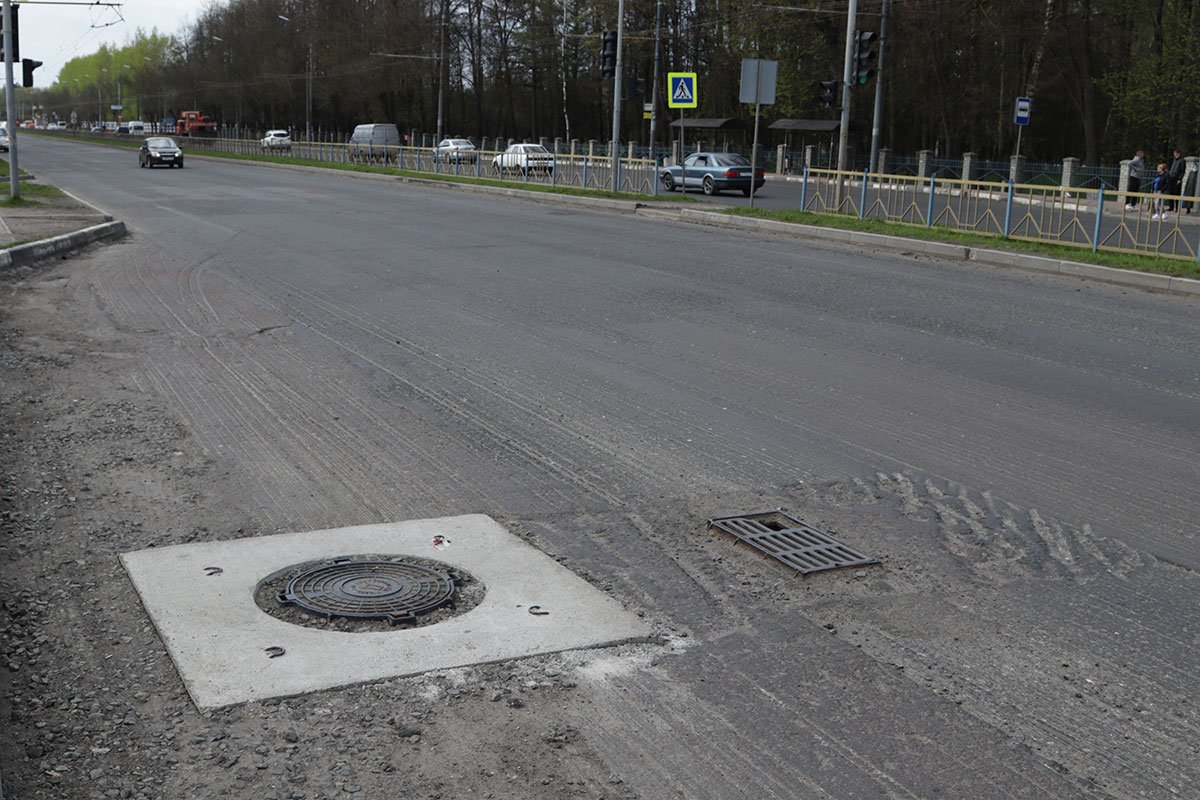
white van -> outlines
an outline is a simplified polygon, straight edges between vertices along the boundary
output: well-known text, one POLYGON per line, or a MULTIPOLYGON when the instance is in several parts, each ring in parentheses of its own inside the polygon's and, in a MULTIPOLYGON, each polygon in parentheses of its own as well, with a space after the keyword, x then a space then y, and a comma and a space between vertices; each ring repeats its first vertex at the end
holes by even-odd
POLYGON ((385 148, 401 146, 401 141, 399 131, 396 125, 385 123, 373 123, 356 126, 349 140, 349 153, 351 160, 356 161, 362 160, 368 157, 377 158, 383 156, 386 152, 385 148))
POLYGON ((128 123, 129 133, 132 136, 142 136, 146 135, 146 127, 144 122, 140 121, 133 121, 128 123))

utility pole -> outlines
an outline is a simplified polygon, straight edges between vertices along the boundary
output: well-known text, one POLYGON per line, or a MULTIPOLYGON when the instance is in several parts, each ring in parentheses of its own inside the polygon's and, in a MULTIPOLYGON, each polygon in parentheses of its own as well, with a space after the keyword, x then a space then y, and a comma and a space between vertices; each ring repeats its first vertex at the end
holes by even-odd
POLYGON ((884 62, 886 42, 886 30, 890 0, 882 0, 878 53, 878 65, 876 73, 876 85, 874 103, 871 147, 869 167, 869 172, 874 173, 878 171, 878 159, 881 135, 884 74, 884 62))
POLYGON ((619 192, 620 146, 619 134, 620 130, 621 107, 622 65, 624 0, 619 0, 617 32, 612 124, 611 162, 612 180, 612 192, 619 192))
POLYGON ((3 0, 3 38, 5 66, 6 106, 7 128, 9 139, 9 149, 10 195, 15 199, 20 197, 15 105, 15 96, 13 74, 12 10, 10 0, 3 0))
POLYGON ((857 0, 849 0, 845 54, 842 104, 840 125, 837 170, 842 171, 847 169, 848 149, 848 140, 851 110, 851 101, 854 75, 855 37, 857 6, 857 0))
POLYGON ((661 66, 661 35, 662 13, 662 0, 657 0, 656 10, 655 49, 654 71, 652 79, 652 89, 650 100, 652 105, 649 137, 651 158, 657 167, 657 161, 655 152, 656 138, 658 83, 661 66))
POLYGON ((442 0, 441 9, 439 16, 439 37, 438 76, 437 119, 437 127, 435 147, 440 144, 444 136, 444 86, 446 75, 445 50, 445 31, 448 0, 442 0))

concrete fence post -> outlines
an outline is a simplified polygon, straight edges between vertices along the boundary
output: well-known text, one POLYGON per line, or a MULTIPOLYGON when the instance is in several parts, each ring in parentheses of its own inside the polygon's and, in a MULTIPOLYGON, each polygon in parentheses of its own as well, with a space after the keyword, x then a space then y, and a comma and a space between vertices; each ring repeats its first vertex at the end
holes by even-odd
POLYGON ((918 161, 917 176, 920 178, 926 178, 930 177, 933 152, 927 149, 918 151, 918 161))
MULTIPOLYGON (((1185 158, 1187 164, 1184 177, 1184 184, 1181 190, 1181 194, 1190 197, 1200 197, 1200 157, 1193 156, 1189 156, 1185 158)), ((1191 201, 1184 202, 1184 210, 1188 213, 1192 212, 1194 203, 1191 201)))
POLYGON ((579 154, 580 143, 580 139, 571 139, 570 146, 570 155, 575 156, 579 154))
POLYGON ((877 169, 880 174, 888 174, 888 167, 890 159, 890 148, 880 148, 878 152, 878 158, 877 169))
POLYGON ((804 150, 804 167, 810 169, 815 166, 817 158, 817 145, 807 145, 804 150))
POLYGON ((968 152, 963 154, 962 167, 962 180, 967 181, 972 181, 975 177, 975 170, 977 157, 975 153, 968 152))
POLYGON ((553 152, 557 154, 562 151, 562 146, 563 140, 559 137, 554 137, 553 152))
POLYGON ((1124 159, 1119 162, 1120 166, 1117 191, 1121 193, 1129 192, 1130 180, 1130 169, 1131 159, 1124 159))
POLYGON ((1021 183, 1025 180, 1026 162, 1026 157, 1019 155, 1010 156, 1010 165, 1009 178, 1010 182, 1017 184, 1021 183))
POLYGON ((637 142, 634 140, 630 140, 628 143, 628 158, 632 159, 636 158, 637 142))
POLYGON ((1061 184, 1064 189, 1073 187, 1076 185, 1079 173, 1080 159, 1073 157, 1065 157, 1062 163, 1062 173, 1061 184))
POLYGON ((413 146, 418 146, 418 132, 416 128, 412 128, 410 131, 409 144, 413 146))
POLYGON ((786 145, 781 144, 777 146, 776 161, 776 166, 775 173, 780 175, 785 174, 787 165, 786 163, 786 145))
POLYGON ((593 139, 588 139, 588 152, 587 154, 589 158, 594 158, 596 154, 596 150, 597 140, 593 139))

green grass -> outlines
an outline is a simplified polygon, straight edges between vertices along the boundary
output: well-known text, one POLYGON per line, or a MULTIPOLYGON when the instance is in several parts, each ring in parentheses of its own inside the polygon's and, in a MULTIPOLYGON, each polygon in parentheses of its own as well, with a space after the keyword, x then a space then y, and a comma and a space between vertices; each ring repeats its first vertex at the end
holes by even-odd
POLYGON ((727 209, 726 213, 739 216, 749 216, 798 224, 897 236, 918 240, 943 242, 968 247, 1019 252, 1046 257, 1129 270, 1191 278, 1200 278, 1200 264, 1193 260, 1168 258, 1159 256, 1109 252, 1092 252, 1089 248, 1028 241, 954 231, 949 229, 860 219, 843 215, 792 210, 786 211, 740 208, 727 209))
POLYGON ((0 159, 0 181, 3 185, 0 189, 0 205, 12 207, 25 207, 39 205, 36 199, 29 198, 55 198, 64 196, 60 190, 53 186, 28 180, 23 169, 19 195, 16 199, 11 196, 11 185, 8 159, 0 159))

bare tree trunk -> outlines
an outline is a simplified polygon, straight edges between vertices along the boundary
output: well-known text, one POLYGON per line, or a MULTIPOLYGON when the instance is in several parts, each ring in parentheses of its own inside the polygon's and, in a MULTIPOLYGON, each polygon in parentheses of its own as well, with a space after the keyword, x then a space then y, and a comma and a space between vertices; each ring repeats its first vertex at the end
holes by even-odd
POLYGON ((1031 98, 1035 95, 1041 67, 1044 56, 1054 14, 1054 0, 1046 0, 1042 28, 1038 43, 1032 63, 1029 78, 1026 85, 1025 95, 1031 98))

